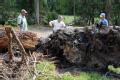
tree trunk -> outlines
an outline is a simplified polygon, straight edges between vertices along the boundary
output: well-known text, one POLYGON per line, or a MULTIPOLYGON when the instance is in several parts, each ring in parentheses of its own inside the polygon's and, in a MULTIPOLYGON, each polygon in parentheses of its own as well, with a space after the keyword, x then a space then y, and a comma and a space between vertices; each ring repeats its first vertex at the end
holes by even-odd
POLYGON ((110 14, 112 7, 112 2, 114 1, 110 0, 106 0, 106 7, 105 7, 107 14, 107 19, 110 19, 110 14))
POLYGON ((34 0, 35 11, 35 15, 37 23, 38 25, 40 23, 39 18, 40 14, 39 16, 39 0, 34 0))
POLYGON ((73 10, 74 16, 74 22, 76 19, 76 0, 74 0, 74 12, 73 10))

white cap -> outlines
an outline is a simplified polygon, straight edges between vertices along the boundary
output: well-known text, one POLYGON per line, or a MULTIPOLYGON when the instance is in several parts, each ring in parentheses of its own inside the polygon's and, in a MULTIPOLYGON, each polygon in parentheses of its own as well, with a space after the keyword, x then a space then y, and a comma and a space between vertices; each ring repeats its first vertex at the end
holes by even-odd
POLYGON ((100 16, 101 17, 105 16, 104 17, 106 16, 105 13, 101 13, 100 16))
POLYGON ((22 9, 21 12, 23 12, 27 13, 28 12, 24 9, 22 9))

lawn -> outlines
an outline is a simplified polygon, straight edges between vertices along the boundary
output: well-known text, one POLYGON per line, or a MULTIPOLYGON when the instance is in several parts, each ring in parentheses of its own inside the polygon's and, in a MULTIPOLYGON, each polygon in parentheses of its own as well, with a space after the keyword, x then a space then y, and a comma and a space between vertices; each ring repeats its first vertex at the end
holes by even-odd
POLYGON ((77 74, 75 75, 74 73, 74 75, 69 72, 67 72, 60 74, 55 70, 55 68, 54 64, 48 61, 44 60, 45 61, 41 61, 38 65, 37 63, 37 70, 41 73, 36 80, 113 80, 111 79, 106 77, 100 74, 92 72, 91 73, 81 72, 79 73, 81 74, 77 74))

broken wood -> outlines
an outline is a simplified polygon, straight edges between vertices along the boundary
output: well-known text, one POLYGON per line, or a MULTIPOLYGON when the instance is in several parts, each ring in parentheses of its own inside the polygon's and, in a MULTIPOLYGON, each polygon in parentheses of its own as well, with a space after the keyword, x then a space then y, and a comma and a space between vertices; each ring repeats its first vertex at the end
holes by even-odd
POLYGON ((12 41, 11 28, 9 27, 5 27, 6 33, 9 39, 8 48, 9 60, 11 63, 13 61, 13 57, 12 46, 12 41))
POLYGON ((22 61, 26 60, 25 59, 25 56, 27 56, 27 54, 21 42, 15 33, 13 29, 11 29, 11 32, 19 47, 21 52, 22 52, 22 61))
MULTIPOLYGON (((28 34, 28 32, 26 37, 26 32, 25 35, 21 36, 18 36, 15 32, 11 27, 5 27, 5 31, 4 29, 2 33, 0 31, 0 41, 3 41, 0 46, 2 45, 2 48, 7 48, 7 51, 1 56, 0 57, 4 58, 2 59, 0 59, 0 79, 4 79, 3 78, 7 80, 27 80, 31 78, 32 79, 33 77, 36 78, 36 74, 37 74, 35 70, 37 69, 35 69, 36 63, 36 57, 32 55, 35 55, 31 53, 33 52, 29 49, 35 46, 34 41, 33 44, 32 44, 31 43, 29 47, 28 45, 27 48, 29 50, 30 54, 30 55, 29 57, 25 50, 25 46, 23 46, 23 44, 25 41, 22 43, 23 42, 19 39, 22 39, 27 37, 27 39, 28 41, 28 38, 31 38, 31 40, 35 40, 33 38, 34 34, 33 36, 32 33, 28 34), (4 40, 4 37, 7 37, 8 43, 4 40), (31 44, 33 46, 31 47, 31 46, 31 44), (4 44, 5 43, 7 44, 4 44)), ((25 40, 26 40, 26 39, 23 39, 25 40)))

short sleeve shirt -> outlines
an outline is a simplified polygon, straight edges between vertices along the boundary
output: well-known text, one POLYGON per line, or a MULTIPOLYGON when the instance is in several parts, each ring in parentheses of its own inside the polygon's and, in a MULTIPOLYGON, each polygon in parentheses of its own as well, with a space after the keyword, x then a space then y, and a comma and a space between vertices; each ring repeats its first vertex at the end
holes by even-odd
POLYGON ((25 16, 19 15, 17 19, 17 23, 20 27, 21 31, 27 31, 28 30, 27 25, 27 21, 25 16))
POLYGON ((59 20, 54 20, 50 22, 53 26, 54 26, 53 31, 56 31, 64 28, 65 27, 65 23, 63 21, 59 22, 57 21, 59 20))
POLYGON ((106 19, 102 19, 104 20, 100 20, 100 24, 104 25, 104 26, 108 27, 108 20, 106 19))

